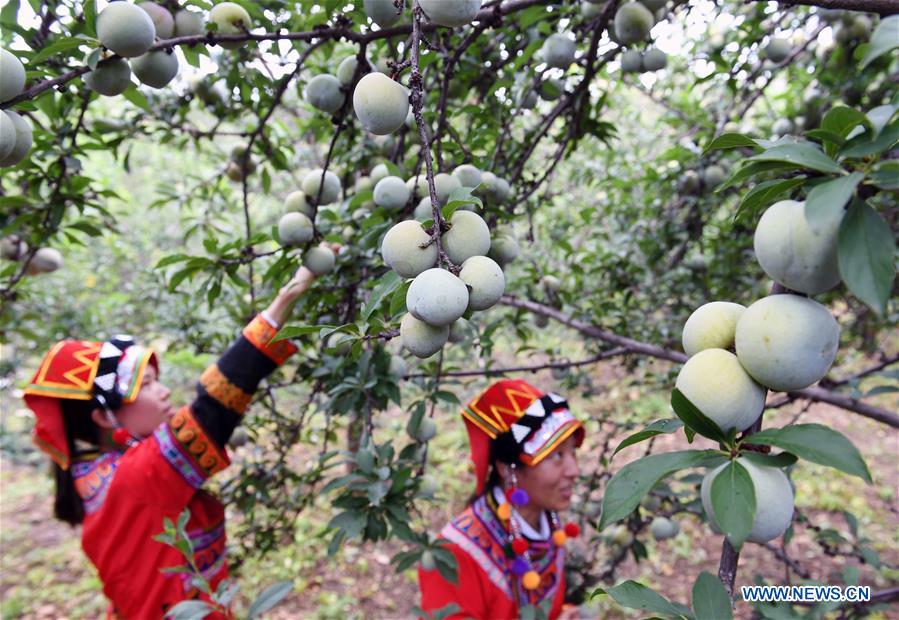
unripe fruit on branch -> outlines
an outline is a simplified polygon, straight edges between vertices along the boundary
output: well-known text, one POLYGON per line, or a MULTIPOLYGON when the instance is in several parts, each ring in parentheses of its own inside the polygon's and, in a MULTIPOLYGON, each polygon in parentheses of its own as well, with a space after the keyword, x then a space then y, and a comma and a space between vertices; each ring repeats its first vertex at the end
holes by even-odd
POLYGON ((450 228, 442 237, 443 248, 450 259, 454 264, 459 265, 472 256, 486 255, 490 247, 490 233, 486 222, 478 215, 470 211, 456 210, 449 220, 450 228))
POLYGON ((411 220, 406 220, 395 225, 387 232, 382 243, 381 254, 384 261, 390 267, 399 275, 404 278, 415 277, 424 271, 433 267, 437 260, 438 254, 436 244, 432 243, 423 248, 422 246, 429 243, 430 237, 423 229, 419 222, 411 220))
POLYGON ((179 37, 204 34, 205 30, 204 16, 200 13, 182 9, 176 12, 174 19, 175 25, 174 36, 179 37))
POLYGON ((667 54, 656 48, 649 48, 644 53, 642 57, 643 70, 649 72, 664 69, 667 65, 667 54))
POLYGON ((712 164, 703 170, 702 177, 704 185, 708 188, 714 188, 723 183, 727 179, 727 174, 721 166, 712 164))
POLYGON ((383 208, 390 210, 398 210, 403 208, 409 200, 411 192, 404 181, 400 177, 394 176, 389 176, 380 180, 374 188, 373 197, 375 204, 383 208))
POLYGON ((700 177, 694 170, 688 170, 683 173, 679 182, 680 187, 683 192, 690 194, 694 194, 700 189, 700 177))
POLYGON ((838 264, 837 248, 838 234, 843 215, 843 210, 819 216, 811 222, 805 217, 805 203, 789 200, 777 202, 767 209, 760 219, 754 235, 754 249, 758 262, 767 275, 789 289, 811 295, 819 294, 836 286, 841 280, 838 264))
POLYGON ((147 52, 154 42, 156 31, 154 22, 146 12, 137 6, 123 2, 113 2, 101 11, 96 19, 96 26, 97 36, 105 47, 118 55, 126 58, 139 56, 147 52))
POLYGON ((650 11, 655 12, 663 8, 666 4, 667 0, 639 0, 641 4, 647 7, 650 11))
POLYGON ((26 78, 26 74, 23 65, 16 55, 10 52, 4 48, 0 48, 0 102, 5 102, 19 95, 24 89, 26 78))
POLYGON ((226 170, 226 175, 230 180, 235 182, 239 182, 243 180, 243 173, 239 164, 232 161, 227 164, 226 170))
POLYGON ((418 358, 427 358, 439 351, 446 342, 449 334, 449 326, 435 327, 417 319, 408 312, 401 321, 400 334, 403 347, 418 358))
POLYGON ((556 276, 550 275, 544 275, 540 280, 541 285, 548 291, 552 293, 558 293, 561 289, 562 285, 560 280, 556 276))
MULTIPOLYGON (((351 85, 358 65, 358 59, 354 54, 343 59, 339 64, 335 75, 342 85, 347 86, 351 85)), ((369 73, 371 69, 366 67, 362 72, 362 75, 369 73)))
POLYGON ((390 175, 389 169, 386 165, 382 163, 375 166, 371 171, 369 176, 372 187, 376 186, 379 181, 386 177, 390 175))
POLYGON ((427 550, 422 553, 421 558, 421 566, 422 570, 427 571, 432 571, 436 569, 436 561, 432 551, 427 550))
POLYGON ((460 27, 469 24, 474 19, 481 7, 481 0, 420 0, 420 6, 430 21, 442 26, 453 27, 460 27))
POLYGON ((733 347, 737 322, 746 308, 738 303, 719 301, 703 304, 693 312, 684 325, 682 337, 682 343, 685 352, 689 357, 703 350, 712 348, 729 349, 733 347))
POLYGON ((381 28, 386 28, 394 24, 400 19, 401 15, 394 4, 393 0, 364 0, 363 5, 365 13, 381 28))
POLYGON ((232 434, 227 443, 233 448, 237 448, 246 445, 249 440, 249 436, 245 428, 241 427, 237 427, 232 434))
POLYGON ((421 442, 428 442, 436 436, 437 430, 436 423, 430 418, 425 417, 421 420, 419 425, 414 434, 413 438, 421 442))
POLYGON ((399 355, 394 354, 390 356, 389 373, 396 378, 404 378, 407 374, 407 365, 405 359, 399 355))
POLYGON ((738 431, 742 431, 752 425, 764 409, 766 389, 754 381, 740 363, 735 355, 722 349, 705 349, 691 357, 680 370, 676 382, 676 388, 696 407, 707 417, 714 421, 725 433, 734 428, 738 431))
POLYGON ((307 103, 320 110, 332 114, 338 111, 345 101, 345 95, 341 89, 342 85, 338 78, 329 74, 320 74, 311 79, 306 86, 304 96, 307 103))
POLYGON ((323 169, 316 169, 309 172, 304 178, 302 184, 302 189, 306 196, 307 201, 313 204, 325 205, 330 204, 338 200, 341 189, 341 184, 339 178, 333 173, 329 171, 324 172, 324 183, 322 184, 323 169))
POLYGON ((556 33, 549 36, 544 43, 541 49, 541 55, 543 60, 551 67, 566 69, 571 65, 574 60, 576 50, 576 46, 574 41, 568 33, 556 33))
POLYGON ((293 191, 285 198, 284 209, 287 212, 297 212, 302 213, 311 219, 314 219, 316 212, 315 208, 306 200, 306 196, 304 192, 300 190, 293 191))
POLYGON ((856 15, 851 23, 850 29, 851 33, 854 37, 862 40, 866 40, 870 34, 872 29, 872 23, 871 19, 864 15, 856 15))
POLYGON ((448 341, 452 343, 457 343, 462 342, 467 339, 470 331, 470 322, 464 318, 458 318, 450 327, 448 341))
POLYGON ((278 224, 278 233, 280 242, 282 246, 297 246, 307 242, 313 238, 314 230, 312 222, 308 217, 301 213, 295 212, 290 212, 281 217, 278 224))
POLYGON ((0 238, 0 257, 7 260, 16 261, 23 257, 27 253, 28 247, 27 243, 12 236, 0 238))
POLYGON ((31 127, 27 120, 12 110, 6 110, 0 113, 0 135, 0 143, 5 145, 0 147, 0 153, 5 150, 8 143, 12 142, 11 148, 0 159, 0 167, 14 166, 23 160, 28 154, 31 148, 33 139, 31 127), (4 121, 8 121, 11 125, 6 125, 4 121))
POLYGON ((411 177, 406 181, 406 185, 410 192, 410 195, 413 195, 420 199, 423 197, 429 196, 429 188, 427 179, 425 175, 420 175, 417 177, 411 177))
POLYGON ((377 135, 384 135, 392 133, 402 126, 406 118, 409 108, 409 95, 407 89, 397 82, 382 73, 370 73, 359 80, 354 90, 353 97, 353 104, 355 113, 367 130, 377 135))
POLYGON ((49 273, 57 270, 63 266, 64 262, 62 254, 57 250, 53 248, 39 248, 29 262, 26 268, 27 275, 35 275, 41 273, 49 273))
MULTIPOLYGON (((216 24, 218 34, 243 34, 251 28, 252 22, 250 15, 242 6, 233 2, 222 2, 213 7, 209 12, 208 17, 210 23, 216 24)), ((217 44, 226 49, 236 49, 242 47, 245 42, 241 41, 224 41, 217 44)))
POLYGON ((614 20, 614 30, 617 40, 622 44, 626 45, 645 40, 649 35, 655 20, 653 14, 644 5, 637 2, 629 2, 618 8, 614 20))
POLYGON ((623 53, 620 60, 622 73, 630 73, 641 72, 643 68, 642 54, 636 50, 628 50, 623 53))
POLYGON ((417 205, 413 213, 414 220, 415 219, 422 222, 434 219, 433 218, 433 212, 432 203, 429 196, 425 196, 417 205))
POLYGON ((619 524, 610 531, 609 534, 613 543, 622 547, 629 545, 633 542, 633 536, 625 524, 619 524))
POLYGON ((247 147, 243 145, 238 145, 233 148, 230 155, 231 161, 236 164, 239 170, 246 170, 247 174, 251 174, 255 171, 256 167, 255 161, 251 155, 246 155, 247 147))
POLYGON ((528 88, 520 91, 516 100, 516 105, 520 108, 529 110, 534 108, 538 102, 538 94, 532 89, 528 88))
POLYGON ((511 187, 507 181, 491 172, 483 172, 481 176, 481 186, 478 191, 479 194, 491 201, 500 204, 506 201, 509 197, 511 193, 511 187))
POLYGON ((141 2, 136 5, 147 13, 153 22, 156 36, 161 39, 168 39, 172 37, 174 30, 174 19, 171 13, 165 8, 154 2, 141 2))
POLYGON ((431 268, 421 273, 414 279, 407 292, 406 301, 407 310, 416 318, 433 326, 448 326, 462 316, 468 307, 469 299, 469 294, 465 284, 461 279, 445 269, 431 268))
POLYGON ((481 170, 470 164, 463 164, 458 166, 452 171, 452 175, 458 179, 462 187, 466 187, 473 188, 478 186, 481 182, 481 170))
POLYGON ((588 0, 582 0, 580 6, 579 6, 582 16, 589 20, 591 20, 601 15, 605 8, 602 5, 593 3, 588 0))
POLYGON ((317 246, 309 249, 304 256, 303 263, 311 272, 317 276, 325 275, 334 270, 336 259, 334 252, 329 247, 321 246, 317 246))
POLYGON ((749 306, 738 321, 735 336, 736 351, 741 364, 756 381, 773 390, 788 391, 804 389, 824 377, 834 360, 839 344, 839 325, 827 309, 822 305, 808 298, 787 294, 778 294, 763 298, 749 306))
POLYGON ((776 136, 783 136, 791 133, 794 128, 793 124, 791 120, 786 118, 779 118, 772 126, 772 133, 776 136))
POLYGON ((451 193, 462 186, 460 180, 456 177, 450 174, 444 173, 439 173, 434 176, 435 191, 439 204, 444 206, 451 193))
POLYGON ((549 78, 541 82, 538 87, 538 93, 540 98, 546 101, 554 101, 560 97, 564 91, 564 85, 561 80, 554 78, 549 78))
MULTIPOLYGON (((794 496, 792 488, 787 477, 780 468, 757 465, 743 457, 738 457, 737 462, 744 467, 749 474, 753 484, 756 500, 756 509, 751 530, 747 538, 748 541, 761 544, 777 538, 784 533, 791 524, 794 507, 794 496)), ((727 464, 727 462, 708 472, 703 479, 701 486, 701 496, 703 507, 708 517, 710 527, 717 533, 721 533, 711 501, 711 488, 713 480, 727 464)))
MULTIPOLYGON (((100 63, 96 69, 86 74, 84 80, 87 86, 92 90, 104 96, 115 96, 124 92, 131 83, 131 70, 127 62, 122 57, 100 63)), ((142 15, 147 16, 141 10, 142 15)))
POLYGON ((491 246, 488 255, 495 260, 502 266, 504 266, 512 262, 518 257, 520 250, 516 239, 510 235, 504 234, 500 234, 491 241, 491 246))
POLYGON ((468 257, 463 263, 458 277, 470 288, 468 309, 473 310, 485 310, 495 305, 504 293, 505 285, 505 278, 502 270, 496 262, 485 256, 477 256, 468 257))
POLYGON ((780 63, 786 59, 790 54, 792 45, 789 40, 782 38, 772 38, 769 41, 764 50, 764 55, 770 60, 775 63, 780 63))
POLYGON ((676 521, 663 517, 655 517, 650 524, 650 529, 653 536, 657 541, 666 540, 674 537, 680 532, 680 526, 676 521))
POLYGON ((179 64, 176 54, 163 50, 149 52, 131 60, 131 67, 137 77, 143 84, 157 89, 165 87, 178 73, 179 64))

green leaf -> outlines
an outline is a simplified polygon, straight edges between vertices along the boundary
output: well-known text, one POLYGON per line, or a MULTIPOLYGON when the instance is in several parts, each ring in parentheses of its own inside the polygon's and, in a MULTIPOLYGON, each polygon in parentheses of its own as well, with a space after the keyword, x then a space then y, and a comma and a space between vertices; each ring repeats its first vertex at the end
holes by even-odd
POLYGON ((730 597, 720 580, 716 576, 704 571, 697 577, 692 589, 692 604, 696 620, 731 620, 733 616, 730 597))
POLYGON ((840 156, 848 158, 864 158, 887 151, 895 145, 899 139, 899 122, 895 122, 883 130, 878 136, 872 137, 870 132, 863 133, 853 138, 846 143, 840 151, 840 156))
POLYGON ((77 48, 79 46, 87 42, 83 39, 72 37, 67 37, 56 41, 52 44, 40 50, 29 62, 29 67, 34 66, 55 55, 62 52, 77 48))
POLYGON ((745 451, 740 454, 741 458, 745 458, 750 461, 758 465, 768 467, 774 467, 783 468, 795 464, 798 460, 796 456, 788 452, 784 452, 774 455, 751 451, 745 451))
POLYGON ((718 149, 726 149, 742 147, 750 147, 756 149, 761 148, 759 144, 753 139, 743 134, 737 133, 725 133, 713 139, 711 143, 707 146, 703 153, 703 157, 710 151, 718 149))
POLYGON ((714 450, 688 450, 682 451, 651 455, 627 464, 612 477, 603 496, 601 517, 599 526, 600 530, 630 514, 649 491, 658 481, 675 471, 693 467, 708 467, 718 463, 723 458, 720 453, 714 450))
POLYGON ((168 611, 165 615, 166 620, 201 620, 214 611, 214 607, 210 604, 204 601, 194 600, 186 600, 178 603, 168 611))
POLYGON ((804 142, 776 145, 759 154, 748 159, 748 161, 769 162, 779 162, 827 173, 841 174, 845 171, 835 162, 826 155, 813 143, 804 142))
POLYGON ((380 307, 384 300, 394 292, 397 288, 403 284, 405 280, 398 275, 395 271, 391 270, 382 277, 374 289, 368 301, 361 312, 363 320, 368 321, 372 314, 380 307))
POLYGON ((153 113, 145 96, 132 84, 125 90, 122 94, 127 100, 147 112, 153 113))
POLYGON ((598 588, 589 595, 590 599, 602 594, 606 594, 610 596, 619 604, 625 607, 684 618, 688 618, 692 616, 689 609, 679 603, 672 603, 653 590, 632 580, 628 580, 609 588, 598 588))
POLYGON ((717 194, 728 188, 734 186, 751 177, 768 172, 783 172, 796 169, 796 165, 780 162, 764 162, 756 162, 744 163, 727 181, 714 190, 717 194))
POLYGON ((881 189, 888 190, 895 190, 899 189, 899 161, 895 160, 889 160, 887 161, 879 162, 868 175, 868 179, 870 183, 881 189))
POLYGON ((293 588, 293 583, 289 581, 283 581, 274 584, 262 592, 252 604, 247 613, 248 620, 250 620, 262 614, 276 606, 293 588))
POLYGON ((821 224, 838 218, 851 198, 856 188, 864 177, 863 173, 856 172, 846 176, 822 183, 814 187, 808 194, 805 205, 805 216, 811 225, 821 224))
POLYGON ((758 184, 743 197, 734 219, 741 219, 745 217, 752 219, 762 209, 772 204, 785 195, 789 195, 792 189, 804 183, 806 178, 793 178, 764 181, 758 184))
POLYGON ((273 340, 275 341, 282 340, 319 332, 323 329, 334 329, 338 326, 326 325, 306 325, 304 326, 288 326, 281 329, 273 340))
POLYGON ((767 429, 752 435, 747 440, 754 444, 759 444, 775 446, 788 451, 806 460, 831 467, 861 478, 870 483, 872 480, 866 464, 856 447, 842 434, 826 426, 814 423, 793 425, 777 429, 767 429))
POLYGON ((861 112, 845 106, 835 106, 828 111, 822 119, 820 129, 836 134, 844 140, 852 130, 859 125, 871 126, 868 118, 861 112))
POLYGON ((881 20, 870 39, 867 52, 860 64, 860 68, 863 69, 869 64, 884 54, 898 47, 899 47, 899 15, 894 15, 881 20))
POLYGON ((624 448, 635 444, 660 434, 668 434, 674 432, 684 426, 683 422, 676 418, 668 418, 654 421, 642 430, 628 437, 620 443, 613 453, 612 457, 624 448))
POLYGON ((882 316, 885 312, 895 276, 894 258, 896 253, 895 241, 889 226, 883 218, 867 204, 857 200, 850 207, 841 224, 838 236, 838 258, 840 274, 850 291, 862 301, 882 316))
POLYGON ((844 138, 837 134, 823 129, 812 129, 804 133, 804 135, 822 142, 828 142, 838 147, 842 145, 845 141, 844 138))
POLYGON ((689 427, 697 433, 710 439, 723 443, 725 442, 725 435, 715 422, 706 416, 682 394, 676 387, 672 392, 671 401, 671 405, 676 415, 689 427))
POLYGON ((756 505, 755 489, 748 471, 736 461, 730 461, 714 478, 711 485, 711 499, 715 520, 735 550, 739 550, 752 528, 755 519, 756 505))
POLYGON ((873 108, 867 112, 866 116, 869 121, 875 137, 879 136, 892 118, 899 109, 899 105, 887 104, 873 108))

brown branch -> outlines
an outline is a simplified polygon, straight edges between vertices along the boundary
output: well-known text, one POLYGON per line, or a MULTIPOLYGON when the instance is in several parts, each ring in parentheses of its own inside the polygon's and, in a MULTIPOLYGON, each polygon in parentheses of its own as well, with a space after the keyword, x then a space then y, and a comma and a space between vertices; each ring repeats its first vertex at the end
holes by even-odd
MULTIPOLYGON (((464 377, 471 376, 492 376, 518 372, 535 372, 546 369, 562 369, 593 364, 600 361, 625 354, 627 350, 622 347, 617 347, 582 360, 562 362, 551 362, 537 365, 513 367, 507 367, 468 371, 451 371, 443 372, 442 376, 464 377)), ((406 379, 431 377, 432 375, 425 373, 417 373, 404 376, 406 379)))
MULTIPOLYGON (((820 7, 821 8, 857 11, 880 14, 881 16, 885 16, 899 14, 899 3, 895 0, 779 0, 779 4, 789 7, 799 5, 820 7)), ((761 1, 759 0, 746 0, 749 1, 761 1)))

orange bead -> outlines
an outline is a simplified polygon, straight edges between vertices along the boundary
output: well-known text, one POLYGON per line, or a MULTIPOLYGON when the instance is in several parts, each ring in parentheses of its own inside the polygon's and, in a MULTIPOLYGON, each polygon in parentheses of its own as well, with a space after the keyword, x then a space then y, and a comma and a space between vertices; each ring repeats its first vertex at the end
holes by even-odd
POLYGON ((553 532, 552 537, 553 541, 557 546, 561 546, 565 544, 567 540, 567 534, 562 530, 557 530, 553 532))
POLYGON ((497 514, 499 518, 505 521, 510 519, 511 515, 511 506, 507 503, 503 503, 498 506, 497 510, 497 514))
POLYGON ((523 587, 527 590, 533 590, 540 586, 540 578, 538 574, 534 571, 527 571, 522 578, 522 583, 523 587))

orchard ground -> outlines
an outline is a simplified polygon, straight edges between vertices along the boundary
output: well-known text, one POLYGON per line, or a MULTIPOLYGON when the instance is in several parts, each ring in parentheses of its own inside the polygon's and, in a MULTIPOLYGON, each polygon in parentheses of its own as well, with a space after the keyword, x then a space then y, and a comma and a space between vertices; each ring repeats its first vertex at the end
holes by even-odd
MULTIPOLYGON (((80 548, 78 531, 52 519, 52 484, 44 458, 31 447, 26 431, 31 421, 16 411, 20 407, 9 390, 5 391, 0 478, 0 540, 3 562, 0 568, 1 617, 40 619, 98 617, 106 608, 99 581, 80 548)), ((878 554, 884 566, 877 570, 853 558, 837 557, 822 563, 823 552, 804 526, 798 526, 786 552, 818 582, 844 584, 853 571, 858 571, 860 585, 870 585, 874 591, 895 585, 899 579, 899 516, 896 493, 898 486, 896 434, 877 422, 819 403, 805 410, 797 403, 766 414, 766 426, 781 426, 799 414, 799 422, 819 422, 841 431, 859 447, 875 477, 875 485, 865 487, 838 471, 804 462, 794 469, 793 480, 799 490, 796 506, 816 527, 832 528, 851 538, 842 510, 849 510, 857 516, 859 533, 878 554)), ((326 556, 328 537, 324 527, 331 515, 324 495, 297 520, 295 540, 262 559, 250 559, 237 575, 245 594, 253 595, 278 580, 293 580, 294 591, 268 618, 407 618, 418 597, 415 570, 397 574, 389 562, 392 555, 404 549, 394 541, 381 545, 347 543, 334 559, 326 556)), ((640 394, 627 370, 612 362, 589 367, 591 380, 600 391, 594 410, 584 411, 577 404, 584 401, 576 387, 554 380, 546 370, 529 377, 537 384, 567 394, 582 418, 589 419, 590 439, 580 455, 584 473, 594 470, 597 446, 609 438, 612 447, 648 421, 671 416, 665 391, 640 394), (603 421, 630 411, 630 427, 603 421)), ((696 517, 680 514, 681 534, 666 542, 654 542, 645 528, 639 538, 649 549, 649 560, 637 564, 630 555, 617 569, 613 583, 633 578, 665 593, 671 600, 688 601, 694 577, 702 570, 716 573, 722 540, 696 517)), ((429 473, 438 482, 438 501, 429 503, 425 517, 434 533, 463 506, 471 490, 471 479, 460 456, 467 446, 464 431, 455 411, 438 410, 436 417, 441 431, 431 444, 429 473)), ((753 584, 756 575, 771 584, 786 584, 785 567, 769 549, 748 543, 742 554, 737 586, 753 584)), ((620 608, 605 596, 582 608, 584 618, 637 618, 641 614, 620 608)), ((402 436, 406 415, 396 408, 380 418, 379 435, 402 436)), ((653 453, 688 448, 682 433, 660 436, 653 445, 653 453)), ((613 472, 645 452, 645 443, 627 448, 612 460, 613 472)), ((738 601, 735 617, 750 618, 751 607, 738 601)), ((232 452, 235 461, 246 458, 251 445, 232 452)), ((189 382, 174 386, 179 397, 190 393, 189 382)), ((881 406, 895 405, 892 393, 881 396, 881 406)), ((601 564, 611 553, 604 544, 597 554, 601 564)), ((458 387, 460 399, 472 390, 458 387)), ((873 614, 871 618, 890 618, 889 614, 873 614)), ((295 455, 298 463, 308 455, 295 455)), ((801 580, 791 572, 793 584, 801 580)), ((536 355, 529 363, 541 363, 536 355)))

